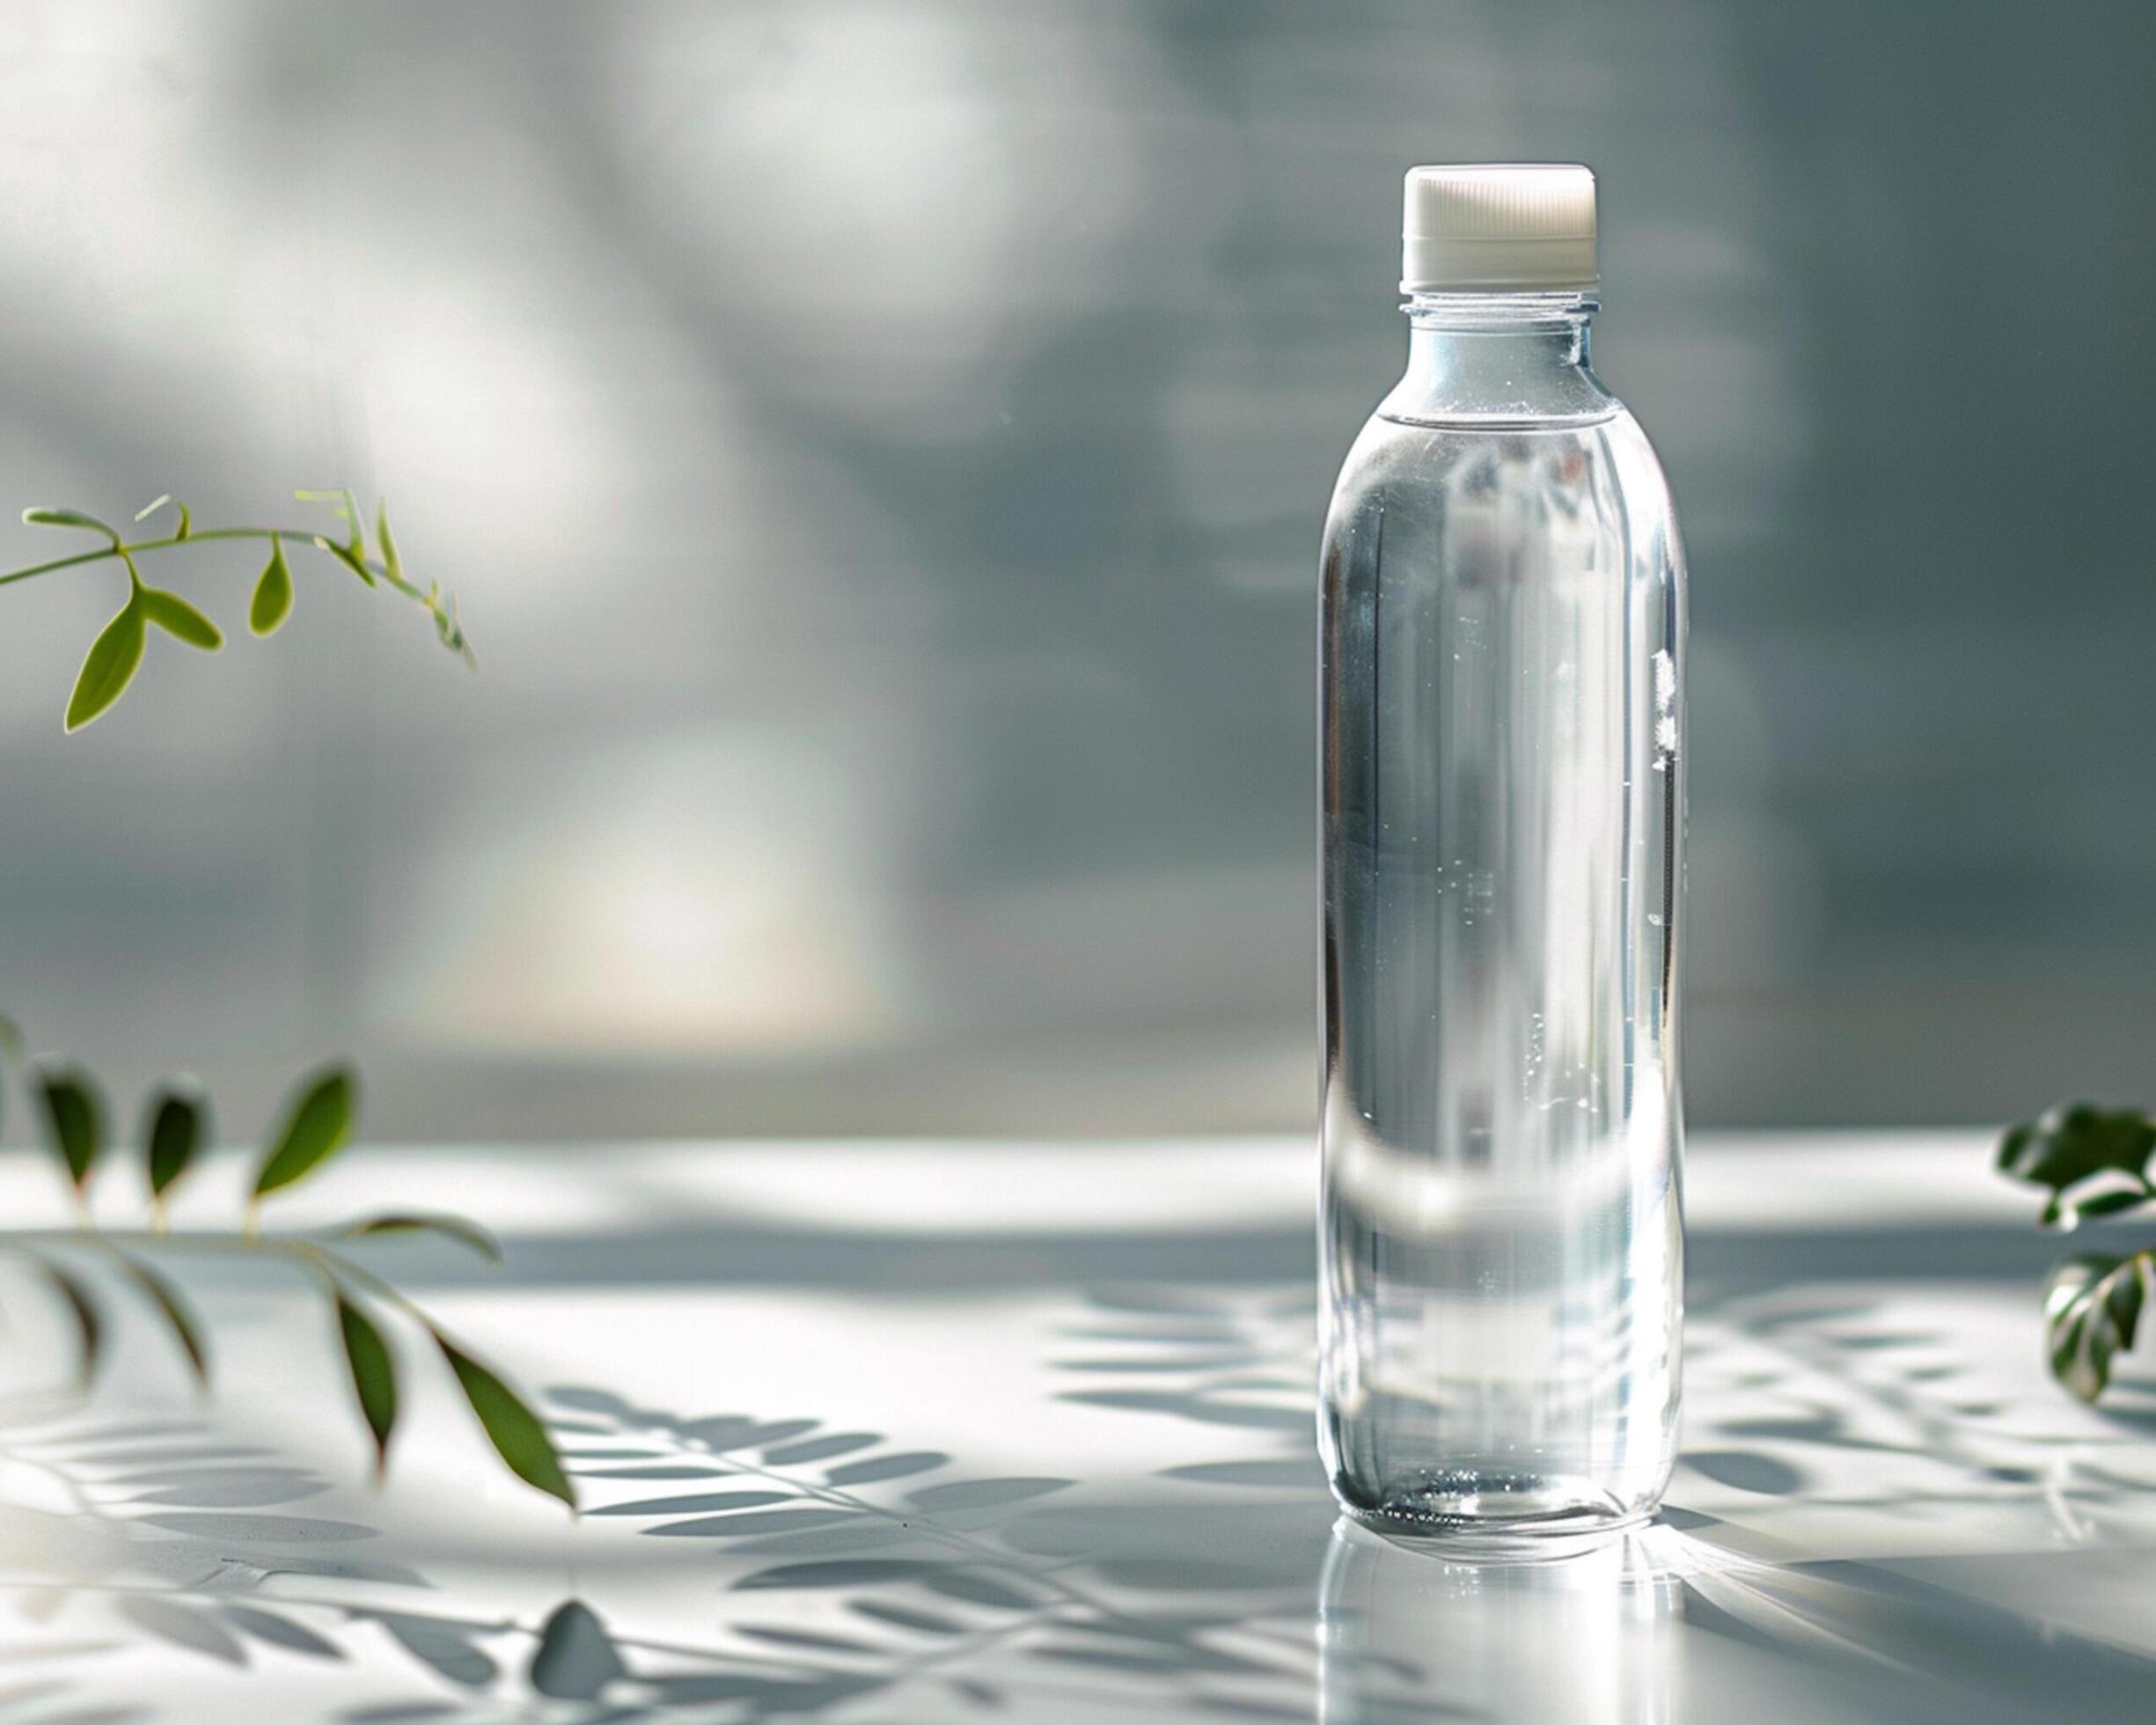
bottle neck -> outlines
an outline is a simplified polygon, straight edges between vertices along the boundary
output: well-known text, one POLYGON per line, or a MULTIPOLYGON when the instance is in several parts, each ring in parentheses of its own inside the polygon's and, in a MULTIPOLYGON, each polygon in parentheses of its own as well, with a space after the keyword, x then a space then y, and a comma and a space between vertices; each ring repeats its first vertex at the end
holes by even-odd
POLYGON ((1411 421, 1534 421, 1600 418, 1614 411, 1617 404, 1591 370, 1589 326, 1599 302, 1592 292, 1536 293, 1413 293, 1404 302, 1411 331, 1407 371, 1379 411, 1388 417, 1411 421))

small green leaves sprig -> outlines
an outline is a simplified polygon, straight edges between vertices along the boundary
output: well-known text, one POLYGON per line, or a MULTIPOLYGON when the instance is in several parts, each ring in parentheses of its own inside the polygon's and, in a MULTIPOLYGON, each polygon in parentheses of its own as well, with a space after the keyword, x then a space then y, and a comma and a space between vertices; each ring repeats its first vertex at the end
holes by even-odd
MULTIPOLYGON (((2136 1110, 2106 1110, 2085 1102, 2059 1105, 2036 1119, 2014 1125, 2003 1135, 1995 1157, 2000 1172, 2050 1191, 2040 1218, 2040 1225, 2069 1232, 2087 1218, 2116 1215, 2156 1200, 2148 1165, 2156 1150, 2156 1119, 2136 1110)), ((2064 1388, 2085 1402, 2094 1402, 2108 1384, 2114 1357, 2134 1346, 2139 1318, 2156 1281, 2156 1246, 2127 1254, 2083 1253, 2064 1259, 2050 1273, 2043 1297, 2047 1357, 2052 1374, 2064 1388)))
POLYGON ((384 503, 377 503, 372 550, 367 543, 363 517, 352 491, 297 491, 299 501, 329 503, 344 527, 340 535, 304 529, 246 526, 195 528, 189 509, 169 495, 160 496, 133 517, 137 525, 167 507, 176 511, 176 526, 165 536, 130 541, 111 524, 78 510, 34 507, 22 511, 26 524, 97 533, 107 542, 93 550, 0 574, 0 585, 115 558, 129 577, 127 600, 96 636, 83 663, 65 711, 65 729, 72 732, 101 716, 124 694, 143 662, 151 626, 200 651, 217 651, 224 636, 209 617, 176 593, 150 585, 143 578, 138 558, 193 541, 238 540, 268 540, 269 558, 258 576, 249 607, 249 630, 262 638, 275 633, 290 615, 294 597, 293 575, 285 552, 288 542, 320 551, 372 588, 384 583, 427 610, 443 645, 477 668, 454 598, 436 581, 423 590, 405 573, 384 503))
POLYGON ((203 1331, 179 1289, 157 1264, 158 1255, 188 1251, 248 1254, 290 1263, 320 1288, 334 1321, 334 1335, 381 1472, 399 1420, 400 1368, 381 1320, 383 1307, 395 1310, 427 1338, 446 1363, 495 1452, 518 1479, 575 1508, 575 1494, 546 1428, 514 1389, 406 1296, 331 1243, 426 1232, 454 1240, 499 1265, 500 1247, 486 1230, 460 1216, 403 1210, 363 1217, 319 1235, 266 1234, 259 1225, 263 1203, 316 1172, 347 1144, 356 1116, 356 1083, 349 1068, 334 1065, 310 1075, 297 1085, 257 1164, 242 1228, 232 1232, 174 1231, 167 1216, 168 1198, 197 1162, 210 1134, 209 1101, 190 1079, 165 1079, 152 1089, 144 1109, 140 1159, 150 1225, 131 1232, 96 1228, 89 1219, 86 1193, 107 1149, 106 1110, 95 1076, 77 1062, 48 1058, 26 1061, 13 1024, 0 1018, 0 1046, 27 1091, 40 1130, 74 1197, 79 1222, 75 1231, 0 1230, 0 1250, 19 1255, 49 1287, 75 1331, 84 1387, 94 1381, 109 1333, 91 1265, 102 1266, 140 1296, 167 1330, 199 1385, 208 1390, 212 1369, 203 1331))

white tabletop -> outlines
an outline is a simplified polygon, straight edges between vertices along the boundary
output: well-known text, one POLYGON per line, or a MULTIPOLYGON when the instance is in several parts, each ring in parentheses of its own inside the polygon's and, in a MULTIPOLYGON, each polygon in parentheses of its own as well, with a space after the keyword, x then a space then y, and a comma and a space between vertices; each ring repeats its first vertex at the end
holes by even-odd
MULTIPOLYGON (((1309 1434, 1312 1156, 1296 1142, 693 1144, 353 1152, 289 1207, 295 1225, 385 1201, 466 1209, 503 1233, 510 1264, 493 1273, 434 1243, 370 1249, 436 1315, 547 1401, 586 1506, 577 1521, 492 1465, 467 1413, 403 1334, 410 1409, 385 1488, 373 1488, 316 1293, 266 1268, 173 1262, 215 1336, 221 1396, 198 1405, 159 1335, 136 1314, 92 1402, 22 1387, 0 1410, 0 1720, 1141 1720, 1956 1721, 2156 1716, 2156 1376, 2131 1363, 2100 1412, 2072 1404, 2042 1372, 2035 1287, 2064 1244, 2033 1230, 2034 1200, 1991 1176, 1983 1134, 1705 1138, 1691 1156, 1686 1450, 1665 1517, 1643 1538, 1570 1563, 1508 1567, 1439 1562, 1337 1527, 1309 1434)), ((40 1164, 0 1158, 0 1198, 17 1215, 56 1215, 40 1164)), ((33 1302, 9 1287, 23 1362, 52 1340, 33 1302)), ((182 1218, 224 1210, 216 1170, 182 1218)))

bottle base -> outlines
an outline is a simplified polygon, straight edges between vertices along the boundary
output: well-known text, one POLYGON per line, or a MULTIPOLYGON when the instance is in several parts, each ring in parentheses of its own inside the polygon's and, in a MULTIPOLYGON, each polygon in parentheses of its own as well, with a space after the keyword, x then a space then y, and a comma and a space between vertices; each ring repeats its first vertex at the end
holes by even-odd
POLYGON ((1346 1513, 1357 1523, 1396 1543, 1440 1555, 1470 1560, 1559 1559, 1594 1549, 1646 1523, 1657 1508, 1654 1502, 1628 1506, 1588 1479, 1462 1467, 1432 1473, 1407 1486, 1389 1491, 1375 1503, 1356 1502, 1335 1487, 1346 1513))

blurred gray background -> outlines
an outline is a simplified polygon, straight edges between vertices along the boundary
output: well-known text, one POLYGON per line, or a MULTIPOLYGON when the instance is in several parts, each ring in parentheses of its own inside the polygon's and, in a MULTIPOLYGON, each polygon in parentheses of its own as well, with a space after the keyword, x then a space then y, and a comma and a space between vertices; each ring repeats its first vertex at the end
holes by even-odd
MULTIPOLYGON (((124 590, 109 564, 0 592, 0 994, 33 1041, 95 1061, 123 1095, 165 1064, 203 1073, 246 1136, 301 1063, 348 1049, 366 1061, 371 1132, 407 1139, 950 1130, 1120 1133, 1304 1125, 1313 1114, 1313 548, 1338 457, 1403 355, 1395 292, 1399 172, 1419 159, 1583 158, 1602 174, 1605 240, 1600 366, 1657 437, 1684 512, 1694 579, 1690 1103, 1704 1125, 1986 1120, 2077 1090, 2156 1102, 2156 802, 2146 464, 2156 11, 2129 4, 1935 8, 1690 0, 1412 3, 447 4, 10 0, 0 24, 0 501, 125 512, 170 488, 209 522, 319 520, 290 488, 345 484, 392 499, 407 565, 458 590, 482 669, 466 676, 411 608, 310 559, 291 624, 268 644, 242 628, 255 552, 202 546, 158 566, 235 637, 214 663, 160 638, 127 701, 72 739, 58 723, 80 654, 124 590)), ((0 530, 10 567, 71 547, 14 525, 0 530)))

